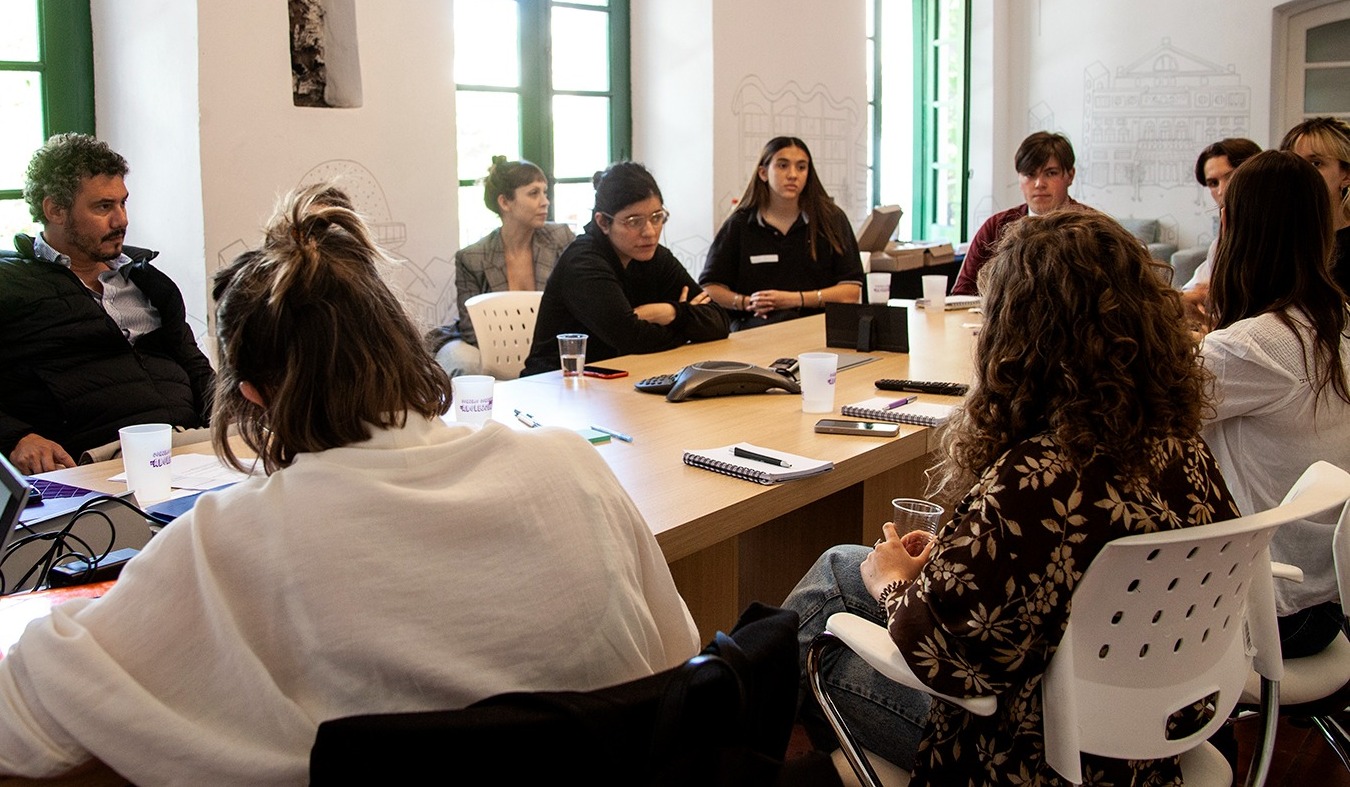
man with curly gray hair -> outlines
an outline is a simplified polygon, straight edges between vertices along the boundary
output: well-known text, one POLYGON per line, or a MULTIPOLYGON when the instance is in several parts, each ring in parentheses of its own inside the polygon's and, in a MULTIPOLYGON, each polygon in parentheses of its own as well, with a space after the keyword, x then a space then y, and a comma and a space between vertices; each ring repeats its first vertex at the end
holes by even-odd
POLYGON ((16 253, 0 258, 0 449, 21 472, 36 473, 72 466, 81 453, 115 441, 120 426, 162 421, 181 427, 202 427, 208 421, 214 374, 187 324, 183 299, 174 281, 149 263, 158 252, 123 245, 127 227, 126 159, 89 134, 66 133, 53 136, 30 160, 24 192, 33 219, 44 226, 38 237, 15 236, 16 253))

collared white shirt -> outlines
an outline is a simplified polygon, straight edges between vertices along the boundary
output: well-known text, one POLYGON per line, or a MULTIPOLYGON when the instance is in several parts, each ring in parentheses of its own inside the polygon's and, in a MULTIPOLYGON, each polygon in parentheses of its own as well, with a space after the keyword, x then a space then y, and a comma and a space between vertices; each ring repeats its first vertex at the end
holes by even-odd
MULTIPOLYGON (((127 255, 121 254, 118 258, 107 262, 111 269, 102 273, 97 277, 104 287, 101 294, 85 287, 89 295, 100 303, 109 316, 113 319, 129 343, 134 344, 139 338, 161 327, 161 320, 157 310, 143 293, 127 276, 120 273, 123 266, 132 262, 127 255)), ((47 244, 40 233, 34 241, 34 254, 41 259, 70 268, 71 262, 68 256, 58 252, 47 244)))

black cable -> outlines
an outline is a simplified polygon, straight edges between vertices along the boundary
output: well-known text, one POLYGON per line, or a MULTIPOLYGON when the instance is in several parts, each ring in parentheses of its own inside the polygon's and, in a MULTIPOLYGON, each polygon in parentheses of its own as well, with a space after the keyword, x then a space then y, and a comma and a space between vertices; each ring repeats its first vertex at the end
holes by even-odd
POLYGON ((69 521, 59 530, 32 534, 14 541, 0 558, 0 595, 8 594, 7 582, 3 574, 4 563, 22 546, 39 541, 50 540, 52 544, 41 557, 37 559, 15 586, 20 588, 37 572, 34 588, 48 585, 51 568, 69 557, 83 560, 87 567, 85 574, 92 572, 113 549, 117 535, 116 524, 106 512, 97 507, 104 503, 112 502, 131 510, 148 522, 150 518, 146 512, 121 497, 101 495, 86 500, 70 517, 69 521), (86 541, 71 532, 77 522, 90 515, 99 516, 108 526, 110 536, 107 547, 96 557, 92 557, 94 551, 86 541), (86 551, 78 552, 68 544, 68 540, 76 543, 86 551))

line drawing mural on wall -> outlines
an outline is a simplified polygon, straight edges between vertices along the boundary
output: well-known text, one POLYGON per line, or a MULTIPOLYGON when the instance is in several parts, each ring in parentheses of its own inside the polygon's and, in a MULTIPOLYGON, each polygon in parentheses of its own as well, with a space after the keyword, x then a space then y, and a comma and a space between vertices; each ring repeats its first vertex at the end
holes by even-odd
POLYGON ((1197 207, 1204 206, 1193 174, 1196 157, 1206 145, 1224 138, 1250 136, 1252 92, 1232 65, 1222 66, 1175 47, 1169 38, 1162 38, 1160 45, 1114 73, 1098 60, 1084 69, 1084 145, 1078 152, 1078 178, 1093 188, 1129 187, 1133 201, 1144 201, 1143 189, 1189 187, 1197 190, 1197 207))
MULTIPOLYGON (((743 173, 755 172, 763 145, 776 136, 796 136, 810 147, 814 166, 825 189, 850 218, 860 216, 867 200, 866 159, 860 109, 852 99, 837 99, 820 83, 807 90, 791 80, 778 89, 770 89, 759 75, 748 75, 741 83, 733 97, 731 111, 738 121, 739 159, 743 173)), ((723 198, 722 204, 729 205, 741 195, 737 193, 723 198)))
MULTIPOLYGON (((455 307, 452 261, 436 256, 423 265, 404 257, 398 250, 407 242, 407 224, 393 218, 384 190, 369 169, 357 161, 345 159, 332 159, 317 164, 300 177, 297 188, 317 183, 332 183, 349 196, 356 211, 361 214, 374 233, 376 242, 398 265, 388 274, 388 283, 401 298, 410 316, 419 327, 426 328, 443 324, 453 319, 455 307)), ((239 254, 251 248, 244 240, 238 239, 217 252, 219 267, 225 267, 239 254)))

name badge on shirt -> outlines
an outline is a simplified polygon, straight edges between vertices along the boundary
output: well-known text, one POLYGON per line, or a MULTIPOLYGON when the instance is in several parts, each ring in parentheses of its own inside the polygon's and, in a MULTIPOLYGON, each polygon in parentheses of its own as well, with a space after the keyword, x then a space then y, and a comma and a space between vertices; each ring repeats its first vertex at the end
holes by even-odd
POLYGON ((751 264, 755 264, 779 262, 779 254, 762 254, 760 255, 751 255, 749 259, 751 264))

